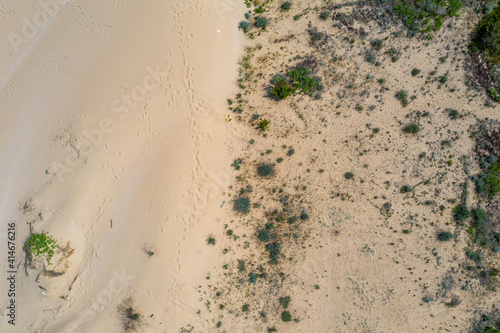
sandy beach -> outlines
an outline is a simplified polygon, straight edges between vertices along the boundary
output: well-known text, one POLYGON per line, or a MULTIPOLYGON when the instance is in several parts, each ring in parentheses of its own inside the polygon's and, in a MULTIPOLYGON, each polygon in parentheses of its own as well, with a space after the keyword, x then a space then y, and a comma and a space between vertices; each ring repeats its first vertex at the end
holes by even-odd
MULTIPOLYGON (((147 318, 147 332, 175 332, 188 322, 205 323, 197 315, 196 286, 216 260, 216 251, 206 251, 206 237, 218 227, 222 192, 228 185, 229 153, 238 146, 225 123, 225 100, 235 81, 242 38, 235 27, 245 5, 235 1, 153 2, 145 5, 131 1, 96 3, 89 1, 9 1, 0 7, 2 94, 0 109, 3 136, 0 142, 2 235, 7 233, 7 221, 15 222, 18 266, 16 326, 7 324, 9 310, 3 310, 0 332, 119 332, 123 329, 116 308, 130 296, 147 318), (34 232, 48 231, 61 244, 72 248, 71 255, 51 265, 53 271, 65 271, 62 276, 48 277, 33 269, 24 274, 23 242, 28 238, 30 226, 34 232), (155 251, 150 258, 144 251, 155 251)), ((2 284, 1 309, 6 309, 9 302, 6 285, 2 284)), ((7 252, 1 255, 2 271, 6 271, 7 252)))

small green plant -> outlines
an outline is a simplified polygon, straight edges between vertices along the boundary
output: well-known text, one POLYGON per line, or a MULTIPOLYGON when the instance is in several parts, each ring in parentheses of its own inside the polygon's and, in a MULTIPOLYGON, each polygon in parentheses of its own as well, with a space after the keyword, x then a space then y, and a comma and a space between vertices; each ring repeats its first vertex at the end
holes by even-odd
POLYGON ((267 18, 261 16, 257 18, 254 24, 255 26, 261 28, 265 28, 267 26, 268 22, 267 18))
POLYGON ((476 262, 481 262, 483 258, 480 252, 479 251, 475 252, 469 249, 466 249, 466 256, 476 262))
POLYGON ((28 239, 25 246, 28 256, 31 260, 35 258, 40 258, 45 257, 49 265, 52 258, 55 252, 54 251, 58 246, 56 240, 50 235, 44 231, 40 233, 33 233, 28 239))
POLYGON ((291 6, 291 3, 287 1, 285 2, 281 5, 281 9, 285 10, 289 10, 291 6))
POLYGON ((419 70, 420 69, 414 68, 411 73, 412 76, 414 77, 418 75, 421 71, 419 70))
POLYGON ((420 128, 418 124, 413 123, 408 125, 403 128, 403 132, 411 134, 415 134, 419 132, 420 130, 420 128))
POLYGON ((292 316, 289 311, 284 311, 281 316, 282 321, 285 322, 291 322, 292 320, 292 316))
POLYGON ((400 101, 402 106, 405 107, 407 106, 409 102, 408 101, 408 92, 405 90, 401 90, 396 93, 396 98, 400 101))
POLYGON ((258 129, 262 132, 263 132, 267 130, 268 130, 268 126, 270 122, 266 119, 263 119, 259 121, 258 125, 258 129))
POLYGON ((238 26, 238 28, 244 30, 242 31, 247 32, 249 28, 249 22, 245 21, 241 21, 238 26))
POLYGON ((234 205, 233 208, 234 210, 242 213, 247 214, 249 213, 250 203, 250 202, 249 198, 245 197, 240 197, 234 201, 234 205))
POLYGON ((295 150, 292 148, 290 148, 287 153, 287 156, 292 156, 294 154, 295 150))
POLYGON ((242 306, 242 311, 245 312, 249 312, 250 310, 249 306, 250 305, 246 304, 242 306))
POLYGON ((133 332, 139 330, 142 324, 142 317, 138 310, 133 306, 133 302, 131 297, 123 302, 118 306, 118 311, 121 318, 122 325, 124 332, 133 332))
POLYGON ((216 240, 213 236, 209 236, 207 239, 207 244, 214 246, 216 244, 216 240))
POLYGON ((402 194, 406 194, 407 193, 413 192, 413 187, 408 185, 405 185, 401 187, 400 191, 402 194))
POLYGON ((447 113, 448 111, 448 116, 453 120, 454 120, 458 119, 460 115, 459 114, 458 110, 450 109, 446 109, 447 113))
POLYGON ((382 40, 381 39, 377 39, 373 41, 372 40, 371 44, 374 49, 378 51, 379 51, 383 48, 384 44, 382 40))
POLYGON ((354 173, 350 172, 346 172, 348 173, 345 173, 344 177, 349 180, 349 179, 353 179, 354 177, 354 173))
POLYGON ((264 165, 260 165, 257 169, 257 172, 260 176, 265 177, 269 176, 273 174, 274 170, 273 166, 269 164, 262 164, 264 165))
POLYGON ((239 272, 241 273, 246 272, 246 265, 245 260, 238 259, 237 262, 238 260, 238 265, 237 267, 239 272))

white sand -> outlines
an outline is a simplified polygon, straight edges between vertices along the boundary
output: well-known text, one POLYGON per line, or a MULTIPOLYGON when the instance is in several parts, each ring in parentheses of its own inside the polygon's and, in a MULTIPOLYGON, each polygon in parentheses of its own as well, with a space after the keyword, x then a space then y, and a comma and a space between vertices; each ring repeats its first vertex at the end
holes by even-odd
MULTIPOLYGON (((62 245, 69 241, 75 251, 66 262, 66 273, 60 277, 46 278, 31 269, 26 277, 21 264, 17 278, 17 303, 16 326, 7 325, 6 310, 0 320, 0 332, 121 332, 117 306, 128 297, 132 297, 143 315, 147 332, 176 332, 183 325, 196 323, 201 330, 205 325, 196 312, 199 305, 196 287, 216 263, 216 248, 207 247, 205 240, 210 232, 220 229, 222 194, 228 184, 229 151, 236 148, 231 129, 224 121, 226 106, 224 102, 236 79, 237 59, 242 37, 236 29, 237 19, 245 9, 242 1, 148 1, 97 2, 77 0, 45 10, 35 1, 10 1, 0 6, 0 43, 1 97, 0 183, 1 191, 0 209, 3 234, 8 220, 17 222, 17 260, 23 262, 22 244, 29 235, 28 221, 36 220, 32 225, 35 232, 49 231, 62 245), (43 18, 43 13, 50 14, 30 38, 23 37, 23 19, 43 18), (33 212, 24 214, 19 208, 20 204, 30 200, 35 208, 33 212), (144 245, 156 254, 149 258, 143 250, 144 245), (130 97, 137 97, 137 103, 125 104, 130 97), (145 87, 148 91, 143 101, 140 94, 145 87), (39 286, 46 289, 44 297, 39 286), (159 74, 159 85, 154 77, 159 74)), ((2 283, 0 305, 4 310, 8 304, 7 291, 2 283)), ((7 254, 2 237, 1 266, 4 271, 7 254)))

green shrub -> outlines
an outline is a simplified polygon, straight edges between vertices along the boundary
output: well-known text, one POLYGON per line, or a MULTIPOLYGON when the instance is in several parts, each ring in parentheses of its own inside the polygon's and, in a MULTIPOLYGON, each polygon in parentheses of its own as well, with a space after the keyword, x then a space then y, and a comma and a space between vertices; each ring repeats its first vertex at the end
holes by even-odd
POLYGON ((466 249, 466 256, 476 262, 481 262, 483 258, 482 257, 481 253, 479 251, 475 252, 469 249, 466 249))
POLYGON ((350 172, 346 172, 348 173, 345 173, 344 177, 349 180, 349 179, 353 179, 354 177, 354 173, 350 172))
POLYGON ((294 153, 296 151, 292 148, 288 150, 287 155, 288 156, 292 156, 294 153))
POLYGON ((48 264, 50 264, 50 261, 55 253, 54 250, 58 246, 56 240, 49 234, 44 231, 40 233, 34 233, 30 236, 26 242, 25 246, 30 260, 34 258, 41 258, 43 257, 47 259, 48 264))
POLYGON ((413 190, 414 190, 412 186, 405 185, 401 187, 400 192, 404 194, 407 193, 413 192, 413 190))
POLYGON ((250 305, 246 304, 242 306, 242 311, 244 312, 248 312, 250 311, 249 306, 250 305))
POLYGON ((258 276, 258 275, 254 273, 250 273, 249 276, 249 283, 252 283, 253 284, 257 282, 258 276))
POLYGON ((408 99, 408 92, 405 90, 401 90, 396 93, 396 97, 399 101, 400 100, 402 106, 405 107, 409 104, 408 99))
POLYGON ((478 193, 483 193, 493 198, 500 193, 500 165, 496 162, 489 165, 482 174, 474 178, 474 180, 476 183, 476 189, 478 193))
POLYGON ((420 69, 414 68, 411 73, 411 75, 415 77, 416 76, 422 71, 418 70, 420 69))
POLYGON ((241 21, 238 26, 238 28, 244 30, 242 31, 247 32, 249 28, 249 22, 245 21, 241 21))
POLYGON ((267 245, 267 249, 269 253, 270 257, 270 263, 273 264, 278 264, 279 259, 281 252, 281 244, 277 242, 273 242, 275 243, 270 243, 267 245))
POLYGON ((292 320, 292 316, 289 311, 284 311, 281 316, 282 321, 285 322, 291 322, 292 320))
POLYGON ((484 17, 475 31, 472 40, 473 46, 478 50, 484 54, 487 61, 500 66, 500 7, 498 7, 484 17))
POLYGON ((257 172, 260 176, 265 177, 271 175, 273 175, 272 174, 274 170, 272 165, 267 164, 263 164, 257 168, 257 172))
POLYGON ((460 115, 459 114, 458 110, 450 109, 446 109, 447 112, 448 110, 448 114, 451 119, 454 120, 458 119, 460 115))
POLYGON ((291 297, 289 296, 285 296, 287 297, 281 297, 279 300, 280 304, 284 307, 283 308, 287 309, 288 308, 291 301, 291 297))
POLYGON ((281 100, 295 93, 299 90, 311 96, 314 92, 323 88, 318 77, 310 77, 310 68, 303 66, 298 66, 287 72, 286 76, 276 75, 271 81, 272 86, 271 93, 272 95, 281 100))
POLYGON ((240 197, 234 201, 234 205, 233 209, 236 211, 246 214, 249 214, 250 202, 249 198, 245 197, 240 197))
POLYGON ((300 215, 301 220, 305 220, 304 221, 309 219, 309 217, 308 213, 304 210, 303 210, 300 215))
POLYGON ((439 232, 437 235, 438 240, 441 241, 448 241, 454 238, 454 235, 450 232, 439 232))
POLYGON ((454 213, 453 215, 455 220, 459 222, 462 222, 468 219, 471 215, 470 211, 469 210, 465 205, 461 204, 460 204, 456 206, 453 211, 454 213))
POLYGON ((239 272, 241 273, 246 272, 246 265, 245 260, 240 259, 236 260, 238 261, 238 265, 237 267, 239 272))
POLYGON ((420 130, 420 128, 418 124, 413 123, 408 125, 403 128, 403 132, 411 134, 415 134, 419 132, 420 130))
POLYGON ((330 14, 330 12, 328 11, 322 11, 319 16, 320 19, 323 20, 327 20, 329 18, 330 14))
POLYGON ((265 242, 269 242, 270 240, 269 232, 265 229, 261 229, 258 234, 257 238, 261 241, 265 242))
POLYGON ((481 224, 485 221, 487 217, 487 213, 483 209, 477 208, 473 210, 473 217, 476 222, 480 224, 481 224))
POLYGON ((274 85, 271 91, 272 94, 280 100, 282 100, 291 95, 294 93, 296 89, 290 84, 286 78, 280 77, 274 81, 274 85))
POLYGON ((317 90, 321 90, 322 86, 320 85, 320 81, 318 77, 310 77, 311 70, 305 66, 299 66, 294 68, 286 74, 291 80, 291 84, 296 88, 294 89, 300 90, 306 94, 311 95, 317 90))
POLYGON ((261 16, 257 18, 254 24, 256 27, 265 28, 267 26, 268 22, 267 18, 261 16))
POLYGON ((285 2, 281 5, 281 9, 285 10, 289 10, 291 6, 291 3, 287 1, 285 2))
POLYGON ((378 51, 382 49, 384 45, 383 41, 381 39, 377 39, 373 41, 372 40, 371 44, 374 49, 378 51))

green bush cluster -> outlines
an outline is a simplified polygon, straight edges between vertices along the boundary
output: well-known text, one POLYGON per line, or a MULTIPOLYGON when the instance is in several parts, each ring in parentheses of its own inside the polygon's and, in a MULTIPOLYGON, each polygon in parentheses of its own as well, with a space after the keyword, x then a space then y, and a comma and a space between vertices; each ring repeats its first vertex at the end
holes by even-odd
POLYGON ((275 76, 271 82, 272 86, 271 94, 281 100, 299 91, 311 96, 315 91, 324 89, 320 83, 320 79, 314 76, 310 76, 311 70, 305 66, 298 66, 287 72, 286 76, 279 75, 275 76))
POLYGON ((408 92, 405 90, 401 90, 396 93, 396 98, 400 101, 402 106, 405 107, 409 104, 408 97, 408 92))
POLYGON ((285 296, 287 297, 281 297, 279 300, 280 304, 284 307, 283 308, 287 309, 288 308, 291 301, 291 297, 289 296, 285 296))
POLYGON ((419 132, 420 130, 420 128, 418 124, 413 123, 408 125, 403 128, 403 132, 411 134, 415 134, 419 132))
POLYGON ((473 220, 467 232, 473 237, 475 243, 485 248, 489 247, 495 252, 500 252, 500 232, 495 232, 494 224, 491 223, 487 224, 487 215, 486 211, 480 208, 477 208, 472 211, 473 220))
POLYGON ((269 232, 265 229, 261 229, 258 233, 258 234, 257 238, 261 241, 265 242, 269 242, 270 240, 269 232))
POLYGON ((285 10, 289 10, 291 6, 291 3, 287 1, 285 2, 281 5, 281 9, 285 10))
POLYGON ((478 193, 486 194, 492 198, 500 193, 500 165, 496 162, 491 164, 487 163, 485 168, 483 168, 483 173, 473 178, 476 183, 476 189, 478 193))
POLYGON ((238 26, 238 28, 242 29, 245 32, 247 32, 249 28, 249 22, 245 21, 241 21, 238 26))
POLYGON ((281 252, 281 244, 277 242, 273 242, 275 243, 270 243, 267 245, 267 249, 269 253, 270 257, 270 263, 273 264, 278 264, 279 259, 281 252))
POLYGON ((247 214, 249 213, 250 203, 250 202, 249 198, 245 197, 240 197, 234 201, 234 207, 233 205, 234 210, 242 213, 247 214))
POLYGON ((500 5, 482 19, 474 33, 472 40, 473 47, 485 55, 485 59, 489 62, 500 66, 500 5))
POLYGON ((450 17, 458 16, 459 10, 463 7, 462 0, 430 0, 425 4, 417 0, 396 0, 395 5, 392 10, 397 17, 402 20, 403 24, 410 30, 410 36, 416 35, 418 32, 422 33, 426 33, 439 30, 443 24, 445 18, 450 17))

